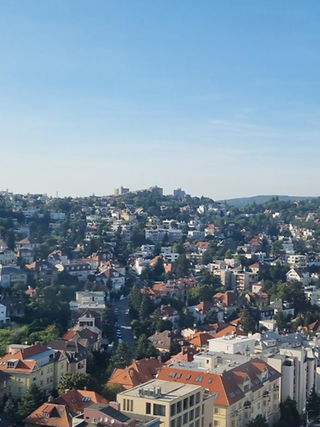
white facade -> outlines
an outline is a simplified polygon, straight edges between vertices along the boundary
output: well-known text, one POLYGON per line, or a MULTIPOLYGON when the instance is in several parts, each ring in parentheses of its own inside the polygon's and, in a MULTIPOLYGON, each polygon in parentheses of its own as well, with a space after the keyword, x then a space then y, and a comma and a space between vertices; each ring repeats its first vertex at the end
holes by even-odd
POLYGON ((0 304, 0 327, 4 325, 5 325, 10 322, 10 318, 6 316, 6 306, 2 304, 0 304))
POLYGON ((281 385, 281 400, 283 401, 288 397, 297 401, 297 408, 300 414, 305 413, 307 399, 314 385, 316 385, 317 365, 317 360, 311 348, 284 348, 280 349, 280 353, 266 359, 267 363, 273 367, 282 374, 281 385))
POLYGON ((242 336, 234 336, 230 335, 222 338, 214 338, 208 341, 209 345, 209 352, 221 352, 229 354, 241 354, 245 355, 254 354, 255 344, 255 338, 242 336))

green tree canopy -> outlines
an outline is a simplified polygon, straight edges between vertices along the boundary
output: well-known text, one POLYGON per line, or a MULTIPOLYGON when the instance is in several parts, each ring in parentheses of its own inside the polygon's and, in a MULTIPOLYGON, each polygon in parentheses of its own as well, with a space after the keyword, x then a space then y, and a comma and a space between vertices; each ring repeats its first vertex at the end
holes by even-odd
POLYGON ((32 383, 22 398, 18 405, 18 409, 19 415, 23 418, 25 418, 31 413, 35 410, 45 401, 45 397, 43 391, 34 383, 32 383))

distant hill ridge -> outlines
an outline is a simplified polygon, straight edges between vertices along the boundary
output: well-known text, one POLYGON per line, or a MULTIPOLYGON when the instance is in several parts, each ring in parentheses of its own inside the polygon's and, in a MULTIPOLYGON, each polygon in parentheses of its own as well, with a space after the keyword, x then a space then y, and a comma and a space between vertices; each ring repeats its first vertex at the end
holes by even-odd
POLYGON ((281 201, 299 200, 312 199, 316 197, 300 196, 299 196, 277 195, 256 195, 258 196, 246 197, 230 199, 225 199, 229 206, 230 205, 240 208, 249 204, 254 203, 260 204, 268 201, 274 199, 272 198, 277 198, 281 201))

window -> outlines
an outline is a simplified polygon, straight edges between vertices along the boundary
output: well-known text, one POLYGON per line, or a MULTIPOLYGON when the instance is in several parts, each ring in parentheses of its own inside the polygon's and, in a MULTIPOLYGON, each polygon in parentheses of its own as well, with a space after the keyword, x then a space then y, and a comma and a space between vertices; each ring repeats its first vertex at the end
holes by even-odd
POLYGON ((99 417, 98 420, 100 422, 102 422, 103 418, 101 417, 99 417))
POLYGON ((171 427, 175 427, 175 419, 173 419, 172 421, 171 419, 170 426, 171 427))
POLYGON ((203 403, 202 408, 202 415, 204 415, 204 409, 205 411, 204 405, 203 403))
POLYGON ((203 378, 202 376, 198 376, 196 379, 196 382, 202 382, 203 378))
POLYGON ((188 422, 188 413, 185 413, 183 416, 183 424, 187 424, 188 422))
POLYGON ((188 408, 188 398, 185 398, 183 401, 183 410, 189 409, 188 408))
POLYGON ((232 427, 235 427, 235 420, 232 420, 232 425, 231 423, 232 427))
POLYGON ((200 403, 200 392, 198 392, 197 394, 196 392, 196 397, 195 402, 196 404, 200 403))
POLYGON ((146 414, 151 414, 151 403, 147 402, 146 405, 146 414))
POLYGON ((181 427, 181 425, 182 417, 180 416, 176 419, 177 423, 176 421, 176 427, 181 427))
POLYGON ((190 395, 189 404, 190 407, 194 405, 194 395, 192 395, 191 397, 190 395))
POLYGON ((189 419, 190 421, 194 419, 194 410, 191 410, 189 414, 190 414, 189 417, 189 419))
POLYGON ((182 409, 182 401, 178 401, 180 402, 177 402, 177 413, 180 413, 182 409))
POLYGON ((187 375, 186 380, 190 380, 191 376, 192 375, 187 375))
POLYGON ((219 421, 214 421, 214 426, 219 426, 219 421))
POLYGON ((200 427, 200 420, 196 420, 195 423, 195 427, 200 427))
POLYGON ((197 419, 200 415, 200 407, 196 407, 195 412, 195 416, 197 419))
POLYGON ((201 427, 204 427, 204 417, 202 417, 201 422, 201 427))
POLYGON ((215 407, 214 410, 214 412, 215 414, 219 414, 219 408, 215 407))
POLYGON ((166 409, 164 405, 156 404, 154 404, 153 407, 153 415, 163 416, 167 415, 166 414, 165 408, 166 409))
POLYGON ((170 411, 171 415, 172 416, 176 415, 176 404, 172 404, 171 407, 171 413, 170 411))

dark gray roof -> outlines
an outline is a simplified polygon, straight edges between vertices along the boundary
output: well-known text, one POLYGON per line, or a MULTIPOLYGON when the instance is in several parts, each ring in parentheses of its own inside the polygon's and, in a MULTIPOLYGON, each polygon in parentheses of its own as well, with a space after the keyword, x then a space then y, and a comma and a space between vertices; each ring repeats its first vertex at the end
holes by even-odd
POLYGON ((107 415, 112 418, 124 423, 131 419, 129 417, 121 412, 112 407, 108 405, 97 403, 94 404, 90 405, 91 406, 87 409, 94 409, 99 411, 107 415))

